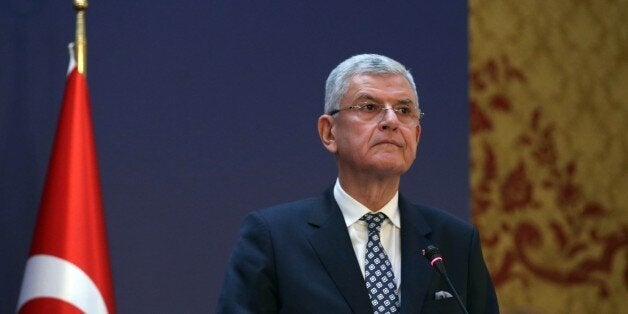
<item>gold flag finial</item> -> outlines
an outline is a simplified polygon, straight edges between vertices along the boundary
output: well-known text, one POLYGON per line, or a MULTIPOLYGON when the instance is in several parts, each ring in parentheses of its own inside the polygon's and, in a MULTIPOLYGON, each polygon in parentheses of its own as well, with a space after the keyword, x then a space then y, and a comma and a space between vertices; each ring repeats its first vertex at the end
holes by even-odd
POLYGON ((75 50, 76 59, 78 72, 86 76, 87 74, 87 43, 85 21, 85 11, 87 10, 88 4, 87 0, 74 0, 73 3, 74 8, 77 10, 76 27, 75 50))

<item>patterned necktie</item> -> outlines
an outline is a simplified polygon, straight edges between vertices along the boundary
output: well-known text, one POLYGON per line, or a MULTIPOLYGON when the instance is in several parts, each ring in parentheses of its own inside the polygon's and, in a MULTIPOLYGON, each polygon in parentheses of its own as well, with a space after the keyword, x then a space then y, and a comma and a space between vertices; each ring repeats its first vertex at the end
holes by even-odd
POLYGON ((368 224, 368 239, 366 251, 365 276, 366 287, 369 293, 372 307, 375 314, 396 313, 399 311, 399 300, 397 288, 394 279, 394 275, 392 265, 388 257, 385 252, 380 240, 380 231, 382 222, 387 219, 386 215, 382 213, 373 214, 369 213, 360 218, 368 224))

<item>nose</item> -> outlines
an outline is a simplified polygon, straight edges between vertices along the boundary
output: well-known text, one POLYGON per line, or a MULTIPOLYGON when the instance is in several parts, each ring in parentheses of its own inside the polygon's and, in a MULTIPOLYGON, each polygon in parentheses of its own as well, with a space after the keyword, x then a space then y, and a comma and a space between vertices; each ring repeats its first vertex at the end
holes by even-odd
POLYGON ((383 115, 379 123, 378 124, 379 129, 382 130, 396 130, 399 126, 400 122, 399 121, 396 113, 393 109, 392 107, 387 107, 383 109, 382 110, 382 115, 383 115))

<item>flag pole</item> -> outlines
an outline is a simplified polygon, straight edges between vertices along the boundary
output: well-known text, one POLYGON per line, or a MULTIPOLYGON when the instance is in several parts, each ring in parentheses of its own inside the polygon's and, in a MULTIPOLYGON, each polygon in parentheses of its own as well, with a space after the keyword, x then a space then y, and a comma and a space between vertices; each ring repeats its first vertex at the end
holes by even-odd
POLYGON ((77 10, 76 23, 75 53, 76 55, 77 69, 80 74, 87 76, 87 43, 85 21, 85 12, 88 7, 88 0, 73 0, 73 7, 77 10))
POLYGON ((115 304, 108 250, 107 238, 97 159, 88 88, 85 76, 86 66, 85 11, 88 5, 86 0, 73 0, 74 7, 77 11, 76 39, 62 103, 36 224, 17 305, 17 312, 21 314, 42 313, 74 313, 115 314, 115 304))

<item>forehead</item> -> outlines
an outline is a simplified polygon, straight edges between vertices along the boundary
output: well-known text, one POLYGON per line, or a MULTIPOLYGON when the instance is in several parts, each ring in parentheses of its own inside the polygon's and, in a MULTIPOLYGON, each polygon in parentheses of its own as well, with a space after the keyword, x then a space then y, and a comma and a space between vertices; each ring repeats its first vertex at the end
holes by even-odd
POLYGON ((349 84, 343 100, 355 100, 355 99, 367 96, 384 100, 391 100, 396 101, 402 99, 409 99, 416 102, 414 92, 410 84, 404 76, 396 74, 392 75, 362 74, 353 76, 349 81, 349 84))

